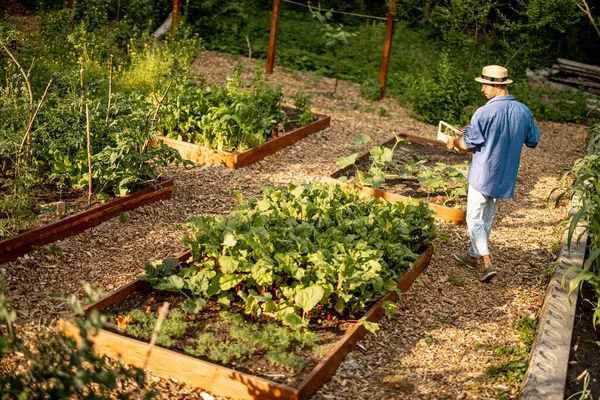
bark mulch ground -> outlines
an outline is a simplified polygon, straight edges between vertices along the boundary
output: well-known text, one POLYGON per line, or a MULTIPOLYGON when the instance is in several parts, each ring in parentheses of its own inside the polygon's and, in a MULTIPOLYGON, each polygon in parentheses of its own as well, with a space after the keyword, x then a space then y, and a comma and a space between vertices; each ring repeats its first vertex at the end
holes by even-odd
MULTIPOLYGON (((501 202, 491 240, 494 262, 500 272, 490 284, 478 283, 477 272, 456 266, 451 253, 466 250, 468 235, 465 227, 439 222, 437 227, 447 237, 438 241, 436 252, 428 269, 416 282, 399 305, 399 315, 390 320, 383 320, 379 333, 367 335, 361 343, 366 350, 357 348, 348 356, 334 377, 315 395, 315 399, 371 399, 516 398, 519 382, 485 378, 486 369, 505 360, 495 355, 494 348, 522 346, 513 324, 523 316, 538 316, 543 299, 545 270, 556 257, 561 234, 556 225, 568 216, 565 204, 555 208, 547 202, 548 192, 557 185, 560 172, 582 154, 586 131, 583 126, 540 122, 541 140, 538 149, 524 149, 515 199, 501 202)), ((278 68, 268 81, 281 84, 287 97, 300 89, 313 93, 314 111, 332 115, 331 129, 311 136, 249 167, 234 171, 216 167, 179 168, 167 171, 176 180, 173 200, 159 202, 128 213, 128 220, 116 218, 76 236, 45 247, 0 267, 0 275, 6 281, 8 299, 19 315, 18 331, 24 336, 32 338, 53 326, 57 319, 70 313, 63 300, 67 294, 82 294, 81 281, 92 282, 108 291, 130 281, 143 271, 143 262, 159 259, 185 249, 175 225, 194 215, 226 214, 236 203, 235 189, 247 197, 257 195, 261 186, 316 181, 336 170, 335 160, 356 151, 365 152, 369 145, 351 146, 354 135, 369 134, 375 144, 392 137, 393 131, 435 138, 436 127, 424 124, 410 117, 410 113, 390 98, 371 104, 361 98, 358 85, 340 81, 336 95, 331 94, 335 80, 278 68)), ((239 62, 253 72, 255 61, 204 51, 193 66, 207 81, 219 82, 232 74, 239 62)), ((200 390, 152 376, 163 399, 199 398, 200 390)))

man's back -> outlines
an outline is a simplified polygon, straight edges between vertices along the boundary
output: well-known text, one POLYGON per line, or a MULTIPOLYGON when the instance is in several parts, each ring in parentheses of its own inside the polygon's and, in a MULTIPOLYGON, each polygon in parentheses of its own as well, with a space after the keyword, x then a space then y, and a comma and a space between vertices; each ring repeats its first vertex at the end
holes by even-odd
POLYGON ((515 100, 512 95, 494 97, 484 106, 478 109, 473 116, 471 122, 464 135, 465 144, 473 150, 473 158, 469 173, 469 182, 475 189, 484 194, 497 198, 509 198, 514 196, 514 192, 523 144, 529 147, 535 147, 539 139, 539 131, 528 108, 515 100))

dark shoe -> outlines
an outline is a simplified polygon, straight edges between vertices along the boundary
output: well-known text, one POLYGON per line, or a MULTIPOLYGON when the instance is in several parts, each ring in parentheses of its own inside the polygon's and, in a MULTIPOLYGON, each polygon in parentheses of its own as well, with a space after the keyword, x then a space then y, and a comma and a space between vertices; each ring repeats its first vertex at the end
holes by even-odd
POLYGON ((459 263, 469 268, 476 268, 477 266, 477 260, 464 253, 455 253, 454 256, 455 260, 459 263))
POLYGON ((492 266, 487 267, 489 268, 483 268, 481 273, 479 277, 480 282, 485 282, 490 280, 495 276, 497 275, 497 270, 492 266))

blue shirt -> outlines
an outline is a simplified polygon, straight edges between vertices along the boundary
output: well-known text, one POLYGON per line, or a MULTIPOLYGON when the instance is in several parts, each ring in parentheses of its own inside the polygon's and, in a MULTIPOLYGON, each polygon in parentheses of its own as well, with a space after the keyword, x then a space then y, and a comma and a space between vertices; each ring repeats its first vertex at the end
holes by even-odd
POLYGON ((463 134, 465 145, 473 151, 473 155, 468 177, 469 184, 480 193, 496 198, 513 198, 523 144, 529 147, 536 147, 539 140, 539 132, 529 108, 517 101, 512 95, 495 97, 491 99, 483 106, 477 109, 472 117, 471 122, 463 134))

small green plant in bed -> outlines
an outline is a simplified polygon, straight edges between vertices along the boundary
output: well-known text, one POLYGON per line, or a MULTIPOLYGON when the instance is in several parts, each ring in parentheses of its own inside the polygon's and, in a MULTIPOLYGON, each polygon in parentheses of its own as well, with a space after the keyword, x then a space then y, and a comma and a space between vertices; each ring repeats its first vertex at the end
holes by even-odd
MULTIPOLYGON (((116 320, 120 330, 135 338, 147 340, 151 338, 157 322, 158 317, 155 313, 149 312, 145 312, 139 309, 134 309, 126 317, 111 317, 110 320, 116 320)), ((157 337, 157 344, 164 347, 170 347, 175 343, 176 339, 182 338, 188 328, 189 324, 184 318, 184 314, 178 310, 171 310, 167 316, 157 337)))
MULTIPOLYGON (((368 169, 357 166, 358 153, 354 153, 349 156, 338 158, 337 163, 339 167, 344 168, 354 166, 353 177, 343 176, 339 179, 344 182, 350 181, 362 186, 370 186, 380 189, 387 179, 417 180, 423 191, 429 195, 444 195, 443 204, 466 197, 468 185, 466 174, 468 167, 468 163, 457 165, 449 165, 439 162, 434 165, 430 165, 428 156, 417 155, 415 159, 401 165, 394 163, 394 152, 399 143, 404 143, 410 145, 410 141, 396 136, 396 142, 391 149, 384 146, 375 146, 370 149, 369 159, 371 163, 368 169)), ((366 135, 355 136, 353 143, 357 145, 370 142, 370 137, 366 135)))
POLYGON ((183 350, 189 354, 223 364, 238 363, 253 357, 264 357, 269 364, 299 370, 305 368, 308 364, 307 357, 309 351, 319 342, 319 336, 312 331, 306 330, 302 332, 283 327, 273 322, 263 324, 248 322, 239 314, 223 311, 220 315, 220 323, 204 327, 203 331, 198 335, 194 346, 188 346, 183 350))
POLYGON ((317 184, 313 185, 292 185, 288 188, 264 188, 262 198, 245 200, 226 217, 191 217, 186 227, 190 234, 184 240, 190 247, 193 257, 181 266, 176 259, 167 259, 146 265, 145 279, 156 289, 183 293, 190 298, 183 303, 184 311, 199 312, 209 298, 224 306, 239 305, 250 318, 257 319, 263 312, 272 314, 283 324, 298 330, 306 329, 310 321, 359 315, 377 299, 393 290, 402 272, 418 258, 418 253, 436 237, 432 214, 425 203, 412 204, 388 203, 376 198, 363 197, 355 190, 347 191, 336 185, 317 184))

